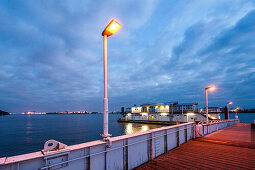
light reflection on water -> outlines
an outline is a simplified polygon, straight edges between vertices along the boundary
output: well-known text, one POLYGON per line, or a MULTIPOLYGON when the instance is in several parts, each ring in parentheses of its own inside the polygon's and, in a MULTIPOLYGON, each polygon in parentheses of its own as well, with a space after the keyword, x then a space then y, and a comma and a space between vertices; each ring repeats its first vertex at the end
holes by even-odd
POLYGON ((126 134, 131 134, 135 133, 142 132, 152 129, 162 127, 161 125, 152 125, 144 124, 128 123, 124 123, 125 133, 126 134))
MULTIPOLYGON (((30 116, 29 114, 27 121, 26 128, 26 132, 24 133, 28 134, 31 134, 32 132, 32 126, 30 118, 30 116)), ((25 140, 29 142, 32 140, 30 139, 29 140, 25 140)))

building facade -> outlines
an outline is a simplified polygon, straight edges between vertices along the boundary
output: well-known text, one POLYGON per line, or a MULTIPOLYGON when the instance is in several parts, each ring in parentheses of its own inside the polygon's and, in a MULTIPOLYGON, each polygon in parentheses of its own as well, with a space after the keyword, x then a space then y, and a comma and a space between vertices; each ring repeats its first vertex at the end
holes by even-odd
POLYGON ((127 108, 127 113, 137 114, 144 113, 173 113, 171 114, 178 113, 184 113, 193 112, 197 113, 198 111, 198 106, 197 108, 198 103, 184 103, 172 102, 168 102, 166 103, 146 104, 143 104, 139 106, 136 106, 136 105, 129 108, 127 108))
MULTIPOLYGON (((208 107, 208 113, 219 114, 217 113, 222 113, 221 108, 217 107, 208 107)), ((202 108, 204 109, 200 109, 200 113, 206 113, 206 108, 202 108)))
MULTIPOLYGON (((222 114, 221 108, 219 107, 208 107, 208 117, 211 119, 221 119, 220 114, 221 112, 222 114)), ((202 109, 200 109, 200 113, 204 115, 206 115, 206 107, 202 109)))
POLYGON ((198 103, 185 103, 171 102, 167 102, 165 103, 161 103, 143 104, 139 106, 135 105, 129 108, 127 108, 126 113, 127 111, 126 119, 135 120, 144 120, 159 121, 163 121, 184 122, 193 122, 196 120, 204 120, 205 118, 199 112, 198 107, 198 103))

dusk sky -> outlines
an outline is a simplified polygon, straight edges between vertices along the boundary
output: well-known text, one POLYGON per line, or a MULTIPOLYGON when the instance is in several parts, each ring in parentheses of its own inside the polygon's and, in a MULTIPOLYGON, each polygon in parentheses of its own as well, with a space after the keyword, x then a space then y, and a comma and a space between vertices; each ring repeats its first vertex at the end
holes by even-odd
POLYGON ((36 111, 41 112, 73 110, 103 111, 103 38, 101 34, 105 27, 112 18, 117 19, 122 26, 118 32, 108 38, 108 85, 109 111, 120 110, 121 106, 129 107, 135 104, 176 101, 181 102, 198 102, 200 107, 205 107, 205 87, 213 84, 218 88, 213 92, 209 92, 209 106, 224 106, 229 101, 233 101, 233 107, 250 108, 255 108, 255 0, 154 0, 104 1, 68 0, 0 0, 0 110, 13 112, 36 111))

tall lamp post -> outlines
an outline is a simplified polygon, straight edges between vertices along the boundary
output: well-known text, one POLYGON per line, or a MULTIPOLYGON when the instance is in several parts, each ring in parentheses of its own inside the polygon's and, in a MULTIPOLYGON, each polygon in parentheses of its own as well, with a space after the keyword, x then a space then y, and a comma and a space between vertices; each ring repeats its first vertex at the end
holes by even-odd
POLYGON ((240 108, 238 107, 236 107, 235 111, 236 113, 235 118, 238 119, 238 117, 237 113, 240 108))
POLYGON ((205 87, 206 97, 206 117, 207 123, 209 123, 208 116, 208 96, 207 91, 210 90, 214 90, 215 88, 215 86, 210 86, 206 88, 205 87))
POLYGON ((228 120, 229 118, 229 105, 234 103, 232 102, 227 102, 227 106, 228 116, 228 120))
POLYGON ((108 133, 108 106, 107 89, 107 37, 108 37, 115 33, 121 26, 116 20, 112 20, 106 27, 102 33, 102 35, 104 38, 104 97, 103 104, 104 102, 103 109, 104 118, 103 129, 103 134, 101 135, 104 139, 104 141, 108 142, 108 145, 110 141, 109 138, 112 135, 108 133))

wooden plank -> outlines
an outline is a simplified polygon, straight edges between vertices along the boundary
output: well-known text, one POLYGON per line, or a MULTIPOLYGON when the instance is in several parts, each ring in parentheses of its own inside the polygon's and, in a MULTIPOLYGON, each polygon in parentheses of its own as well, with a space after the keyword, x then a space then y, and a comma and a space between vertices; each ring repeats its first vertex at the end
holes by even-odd
POLYGON ((136 169, 140 170, 145 169, 255 169, 255 148, 251 148, 255 143, 253 138, 255 129, 251 129, 251 125, 247 124, 239 123, 239 124, 229 127, 214 133, 201 138, 195 140, 191 140, 177 148, 170 151, 165 154, 160 156, 149 162, 136 168, 136 169))

